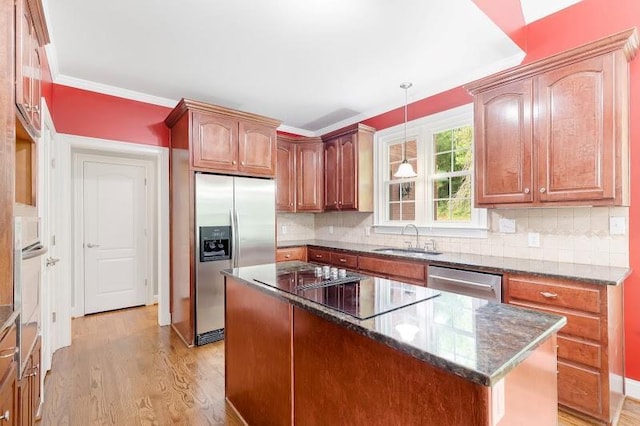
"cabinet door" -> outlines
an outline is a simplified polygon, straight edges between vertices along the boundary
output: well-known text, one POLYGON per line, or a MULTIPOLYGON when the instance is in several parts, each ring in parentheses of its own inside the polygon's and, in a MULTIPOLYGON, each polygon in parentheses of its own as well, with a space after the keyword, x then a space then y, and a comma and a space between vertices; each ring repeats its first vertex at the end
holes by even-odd
POLYGON ((324 179, 323 156, 324 147, 322 143, 311 143, 307 144, 298 144, 296 148, 297 152, 297 162, 296 166, 297 170, 297 205, 296 207, 297 211, 314 211, 318 212, 323 210, 323 187, 324 179))
POLYGON ((276 175, 276 209, 280 212, 291 212, 295 211, 295 196, 296 184, 295 161, 295 145, 284 141, 277 141, 277 152, 276 156, 277 160, 276 175))
POLYGON ((30 393, 32 414, 34 418, 37 416, 39 410, 41 398, 41 368, 40 370, 41 362, 41 338, 39 337, 32 352, 31 358, 32 370, 30 374, 30 393))
POLYGON ((16 405, 17 385, 16 372, 17 366, 17 362, 12 362, 8 371, 0 387, 0 424, 4 426, 12 426, 18 424, 16 419, 17 409, 16 405))
POLYGON ((527 203, 533 201, 532 154, 532 79, 515 82, 478 94, 475 100, 475 149, 476 205, 488 205, 506 203, 527 203))
POLYGON ((538 98, 537 102, 538 114, 536 133, 538 152, 538 188, 540 201, 569 201, 613 199, 615 195, 615 143, 616 131, 614 123, 616 112, 614 106, 613 53, 581 61, 537 76, 538 98))
POLYGON ((324 210, 338 210, 338 202, 339 198, 338 189, 338 173, 339 167, 338 160, 339 140, 335 140, 325 143, 324 148, 324 210))
POLYGON ((192 137, 193 167, 208 169, 212 171, 233 171, 237 170, 238 152, 238 121, 236 120, 214 115, 197 112, 192 113, 192 137))
POLYGON ((357 156, 356 135, 349 135, 341 138, 339 145, 339 168, 338 191, 339 195, 338 200, 338 207, 342 210, 356 210, 358 197, 357 190, 357 156))
POLYGON ((15 94, 16 98, 16 104, 22 115, 27 121, 31 121, 31 102, 32 98, 31 93, 31 78, 32 42, 35 38, 34 30, 26 1, 28 0, 17 0, 15 4, 16 20, 16 59, 15 66, 16 90, 15 94))
POLYGON ((31 122, 36 131, 39 132, 41 128, 41 107, 40 103, 41 99, 41 66, 40 47, 35 36, 35 32, 32 30, 31 47, 31 81, 31 122))
POLYGON ((30 378, 29 376, 32 366, 30 361, 28 361, 24 371, 25 371, 22 378, 18 380, 17 391, 17 425, 22 426, 33 426, 33 415, 31 399, 30 378))
POLYGON ((271 177, 275 177, 276 161, 276 132, 274 128, 258 124, 241 122, 239 124, 239 144, 238 149, 240 162, 238 170, 247 174, 271 177))

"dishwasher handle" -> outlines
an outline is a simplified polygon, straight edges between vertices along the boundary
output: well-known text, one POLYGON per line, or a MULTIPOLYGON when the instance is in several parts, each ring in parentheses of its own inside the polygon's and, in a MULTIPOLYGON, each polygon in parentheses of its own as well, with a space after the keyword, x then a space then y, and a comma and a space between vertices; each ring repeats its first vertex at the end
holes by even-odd
POLYGON ((470 287, 477 288, 488 291, 493 291, 493 286, 486 284, 480 283, 464 280, 451 278, 438 275, 429 275, 429 277, 446 281, 470 287))

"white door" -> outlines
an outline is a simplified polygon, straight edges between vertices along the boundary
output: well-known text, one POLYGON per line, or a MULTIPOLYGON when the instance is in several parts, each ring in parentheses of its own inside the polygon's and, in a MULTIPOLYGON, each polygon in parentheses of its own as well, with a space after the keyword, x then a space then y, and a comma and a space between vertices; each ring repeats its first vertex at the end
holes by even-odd
POLYGON ((86 314, 135 306, 145 304, 146 269, 146 214, 145 167, 141 166, 89 161, 84 161, 83 166, 83 192, 84 278, 85 310, 86 314))

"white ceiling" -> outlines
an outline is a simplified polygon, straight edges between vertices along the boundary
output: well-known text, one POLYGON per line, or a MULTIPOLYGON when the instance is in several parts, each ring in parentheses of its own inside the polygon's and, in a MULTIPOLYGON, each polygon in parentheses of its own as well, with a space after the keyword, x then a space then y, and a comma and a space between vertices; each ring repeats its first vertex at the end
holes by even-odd
MULTIPOLYGON (((524 54, 471 0, 424 1, 406 0, 400 3, 386 0, 242 0, 228 1, 184 0, 54 0, 44 2, 53 45, 47 49, 55 82, 172 106, 183 96, 283 120, 283 130, 308 135, 318 135, 403 105, 404 93, 398 84, 407 80, 415 84, 409 92, 409 101, 420 99, 519 63, 524 54)), ((536 10, 533 14, 549 13, 548 7, 576 0, 523 0, 523 9, 536 10), (548 5, 543 11, 524 4, 548 5)))
POLYGON ((546 16, 577 3, 582 0, 521 0, 522 9, 525 21, 527 24, 540 19, 546 16))

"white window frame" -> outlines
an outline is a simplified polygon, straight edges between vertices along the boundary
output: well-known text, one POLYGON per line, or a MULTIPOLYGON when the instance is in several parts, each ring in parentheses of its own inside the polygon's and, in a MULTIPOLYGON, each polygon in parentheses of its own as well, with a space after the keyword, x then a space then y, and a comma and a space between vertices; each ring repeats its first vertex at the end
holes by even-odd
MULTIPOLYGON (((376 233, 399 234, 405 225, 412 223, 418 227, 421 235, 479 238, 486 238, 488 233, 487 210, 474 208, 472 203, 472 219, 467 223, 433 221, 433 188, 432 179, 435 175, 433 158, 434 154, 433 139, 434 134, 453 128, 469 125, 473 126, 473 103, 462 106, 411 121, 407 123, 407 141, 417 140, 417 168, 418 178, 405 180, 408 182, 415 181, 416 201, 416 221, 388 221, 387 207, 388 203, 385 184, 390 174, 387 156, 389 145, 404 141, 404 123, 375 133, 374 168, 374 229, 376 233)), ((475 184, 472 184, 472 202, 474 197, 475 184)), ((471 179, 475 179, 473 170, 471 179)), ((475 155, 474 144, 472 148, 475 155)))

